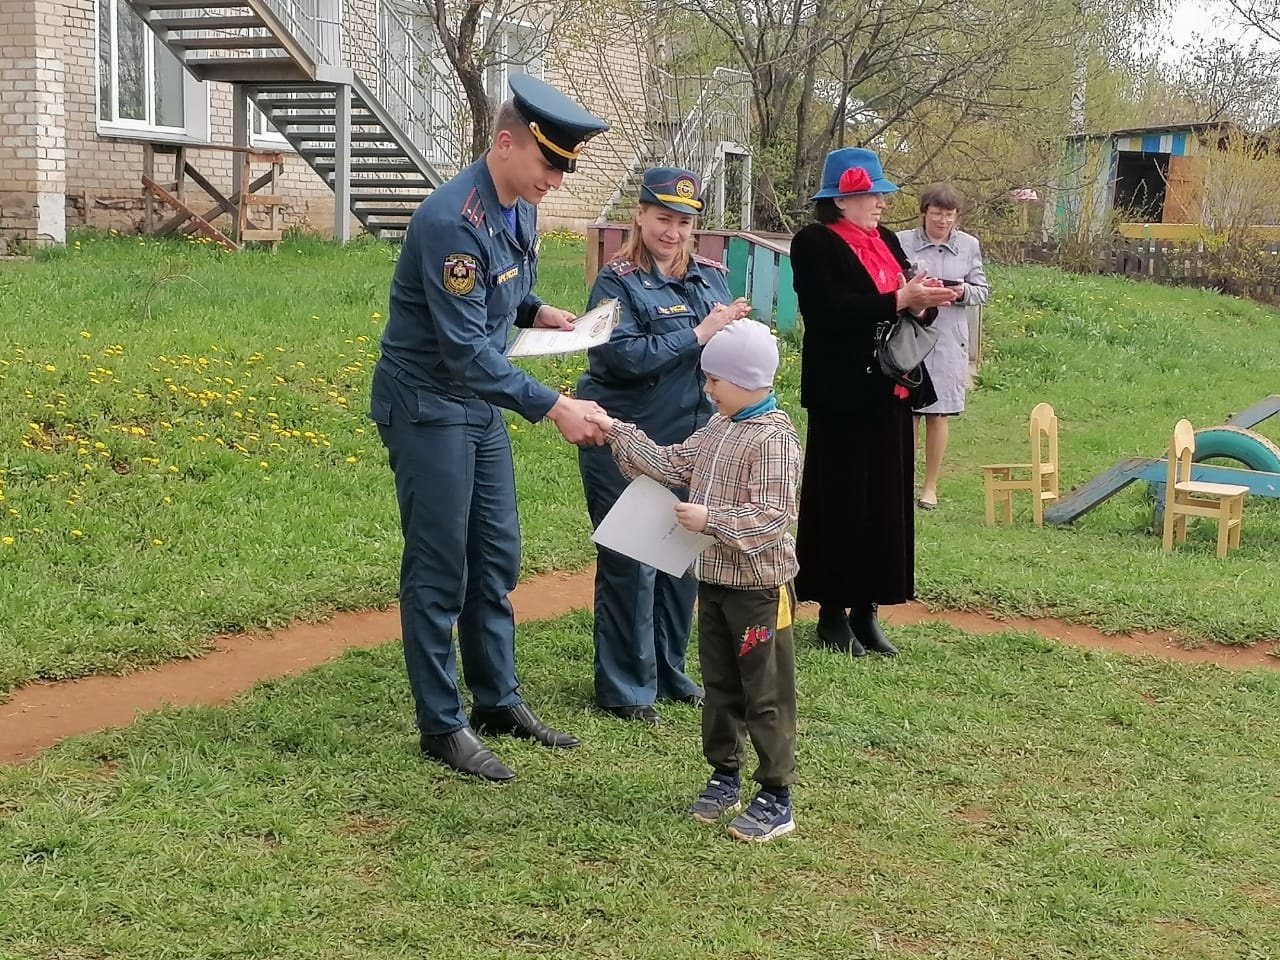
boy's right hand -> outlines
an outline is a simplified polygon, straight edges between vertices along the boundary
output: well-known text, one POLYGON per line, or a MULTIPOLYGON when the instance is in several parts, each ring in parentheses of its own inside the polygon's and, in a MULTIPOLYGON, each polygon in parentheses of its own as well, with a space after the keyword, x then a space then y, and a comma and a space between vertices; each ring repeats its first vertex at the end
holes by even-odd
POLYGON ((585 416, 585 420, 599 427, 602 433, 607 436, 612 430, 615 423, 614 419, 602 411, 589 413, 585 416))
POLYGON ((590 417, 598 413, 603 414, 603 410, 594 402, 561 395, 546 416, 554 423, 566 441, 578 445, 601 445, 605 443, 604 433, 597 424, 591 422, 590 417))

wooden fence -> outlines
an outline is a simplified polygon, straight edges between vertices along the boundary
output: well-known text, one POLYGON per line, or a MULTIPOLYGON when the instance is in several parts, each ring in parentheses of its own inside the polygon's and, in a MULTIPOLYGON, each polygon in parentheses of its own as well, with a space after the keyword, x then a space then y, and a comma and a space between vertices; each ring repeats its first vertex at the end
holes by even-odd
POLYGON ((1060 247, 1033 245, 1022 250, 1024 259, 1031 262, 1066 265, 1078 269, 1085 265, 1091 273, 1130 276, 1164 284, 1193 286, 1214 289, 1266 303, 1280 303, 1280 241, 1262 245, 1249 252, 1257 260, 1249 264, 1231 265, 1223 251, 1209 249, 1203 241, 1180 241, 1145 239, 1117 240, 1107 244, 1099 244, 1092 248, 1067 251, 1060 247))

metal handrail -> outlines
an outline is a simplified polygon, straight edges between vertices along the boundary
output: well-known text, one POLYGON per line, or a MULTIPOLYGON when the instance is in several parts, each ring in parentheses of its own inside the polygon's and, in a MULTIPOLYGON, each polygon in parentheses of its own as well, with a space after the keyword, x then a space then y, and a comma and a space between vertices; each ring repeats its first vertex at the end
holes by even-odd
POLYGON ((438 67, 410 23, 389 3, 381 3, 378 25, 365 17, 353 3, 348 5, 347 20, 342 27, 351 66, 371 80, 374 92, 400 128, 429 161, 456 169, 462 166, 469 145, 458 125, 451 121, 458 115, 446 107, 453 80, 438 67), (353 25, 378 38, 372 53, 365 42, 351 42, 353 25))
POLYGON ((668 165, 678 165, 699 172, 706 181, 711 176, 718 161, 718 148, 724 141, 746 145, 750 138, 750 76, 745 72, 717 67, 678 129, 664 160, 668 165))
POLYGON ((259 0, 290 32, 292 37, 317 64, 340 65, 341 57, 339 36, 340 22, 340 0, 259 0))

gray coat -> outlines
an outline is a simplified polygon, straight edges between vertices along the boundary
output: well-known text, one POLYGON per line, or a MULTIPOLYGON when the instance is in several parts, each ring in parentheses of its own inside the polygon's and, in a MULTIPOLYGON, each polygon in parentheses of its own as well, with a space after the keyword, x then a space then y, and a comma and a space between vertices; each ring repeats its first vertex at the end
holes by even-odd
POLYGON ((915 412, 926 414, 958 414, 964 411, 969 351, 969 312, 986 303, 990 295, 990 287, 984 272, 979 242, 974 236, 955 229, 946 241, 936 242, 929 239, 922 227, 897 233, 907 257, 926 270, 929 276, 945 280, 962 280, 966 285, 965 295, 956 305, 940 307, 934 325, 939 331, 937 346, 926 359, 925 364, 937 395, 937 402, 915 412))

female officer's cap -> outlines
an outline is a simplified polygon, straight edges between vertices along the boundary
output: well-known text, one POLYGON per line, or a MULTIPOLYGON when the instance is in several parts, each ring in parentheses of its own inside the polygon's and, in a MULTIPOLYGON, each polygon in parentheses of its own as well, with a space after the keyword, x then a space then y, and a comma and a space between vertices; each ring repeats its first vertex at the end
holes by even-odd
POLYGON ((639 195, 640 202, 664 207, 678 213, 697 216, 703 212, 702 185, 698 175, 686 169, 675 167, 654 167, 645 171, 639 195))
POLYGON ((574 172, 584 143, 592 137, 609 129, 609 125, 542 80, 527 74, 514 74, 509 79, 514 107, 529 126, 543 154, 552 166, 566 172, 574 172))

